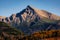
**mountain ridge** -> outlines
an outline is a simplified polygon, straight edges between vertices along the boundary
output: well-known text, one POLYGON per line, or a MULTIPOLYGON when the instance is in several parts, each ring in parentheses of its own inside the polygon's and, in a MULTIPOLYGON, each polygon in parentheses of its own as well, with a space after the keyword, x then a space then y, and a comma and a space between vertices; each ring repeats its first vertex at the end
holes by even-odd
MULTIPOLYGON (((15 15, 15 17, 18 17, 19 15, 21 21, 22 18, 25 19, 22 16, 27 17, 25 15, 27 15, 29 12, 31 15, 36 15, 39 16, 41 18, 45 17, 45 18, 47 18, 52 20, 60 20, 60 16, 58 16, 49 12, 47 12, 46 10, 40 10, 36 8, 33 8, 32 6, 28 5, 26 8, 22 10, 20 13, 13 14, 11 16, 14 16, 15 15), (23 13, 24 15, 22 15, 23 13), (31 12, 33 12, 31 13, 31 12), (34 14, 34 13, 36 13, 34 14), (27 13, 27 14, 26 13, 27 13), (33 14, 32 14, 33 13, 33 14)), ((7 17, 3 17, 2 15, 0 18, 3 18, 3 19, 7 17)))
MULTIPOLYGON (((0 40, 51 40, 51 39, 49 39, 49 38, 53 37, 56 38, 56 37, 60 37, 60 16, 58 16, 49 12, 44 10, 39 10, 39 9, 34 8, 34 7, 30 6, 29 4, 26 8, 21 11, 15 14, 13 14, 8 17, 3 17, 3 16, 0 16, 0 40), (47 38, 48 38, 48 39, 47 38)), ((53 39, 52 39, 53 40, 53 39)), ((55 39, 54 40, 55 40, 55 39)))
POLYGON ((24 32, 30 34, 31 32, 38 31, 40 30, 41 31, 41 30, 51 30, 51 29, 54 29, 54 30, 60 29, 60 24, 59 24, 60 22, 59 20, 60 20, 60 17, 53 14, 49 12, 43 10, 38 10, 38 9, 36 9, 28 5, 25 9, 22 10, 21 12, 15 14, 13 14, 10 17, 7 17, 2 20, 3 22, 5 22, 11 25, 11 26, 14 26, 15 28, 20 29, 24 32), (58 24, 59 24, 59 25, 58 24), (58 26, 58 27, 57 27, 58 26))

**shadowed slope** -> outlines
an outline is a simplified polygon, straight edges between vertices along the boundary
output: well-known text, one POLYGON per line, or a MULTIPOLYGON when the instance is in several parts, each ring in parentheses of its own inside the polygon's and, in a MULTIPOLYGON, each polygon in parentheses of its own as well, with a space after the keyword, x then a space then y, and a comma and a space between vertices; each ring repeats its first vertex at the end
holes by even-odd
POLYGON ((15 29, 17 28, 12 27, 9 25, 3 22, 0 22, 0 40, 15 40, 19 39, 23 37, 23 32, 19 30, 15 29))

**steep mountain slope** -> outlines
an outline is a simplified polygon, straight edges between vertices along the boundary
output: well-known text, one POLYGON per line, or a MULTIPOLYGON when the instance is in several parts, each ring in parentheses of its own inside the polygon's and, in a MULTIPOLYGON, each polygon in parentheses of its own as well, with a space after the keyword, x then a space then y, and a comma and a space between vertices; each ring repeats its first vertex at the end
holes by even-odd
POLYGON ((52 20, 60 20, 60 16, 58 16, 49 12, 48 12, 44 10, 42 10, 34 9, 37 14, 42 18, 45 17, 52 20))
MULTIPOLYGON (((46 30, 43 31, 38 30, 40 31, 34 31, 36 32, 29 34, 31 35, 26 34, 28 35, 24 36, 25 33, 21 32, 23 31, 18 30, 15 28, 10 26, 10 25, 3 22, 0 22, 0 40, 43 40, 41 39, 45 40, 48 39, 52 37, 55 39, 55 37, 58 37, 60 36, 60 31, 58 30, 47 30, 45 31, 46 30), (53 36, 53 34, 54 34, 54 35, 53 36)), ((56 25, 54 26, 53 24, 54 28, 56 25)), ((59 23, 58 26, 59 28, 59 23)), ((29 32, 32 30, 28 31, 29 32)), ((37 25, 36 27, 38 27, 37 25)), ((59 21, 58 20, 58 22, 59 22, 59 21)), ((35 26, 34 25, 34 27, 35 27, 35 26)), ((33 27, 33 29, 34 29, 34 28, 33 27)), ((59 38, 57 38, 57 39, 58 39, 59 38)))
POLYGON ((23 32, 19 30, 18 30, 15 28, 10 26, 10 25, 3 22, 0 22, 0 40, 17 40, 23 37, 23 32))

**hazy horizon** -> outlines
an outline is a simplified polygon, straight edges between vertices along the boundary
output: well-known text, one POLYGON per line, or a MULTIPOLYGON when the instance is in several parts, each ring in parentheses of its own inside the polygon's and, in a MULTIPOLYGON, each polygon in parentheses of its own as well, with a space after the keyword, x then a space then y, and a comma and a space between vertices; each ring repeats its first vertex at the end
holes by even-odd
POLYGON ((46 0, 0 0, 0 16, 7 16, 7 17, 11 15, 11 14, 15 14, 21 11, 25 8, 26 8, 27 4, 28 5, 34 6, 33 7, 41 10, 45 10, 52 13, 57 15, 60 16, 60 0, 48 0, 50 1, 46 0))

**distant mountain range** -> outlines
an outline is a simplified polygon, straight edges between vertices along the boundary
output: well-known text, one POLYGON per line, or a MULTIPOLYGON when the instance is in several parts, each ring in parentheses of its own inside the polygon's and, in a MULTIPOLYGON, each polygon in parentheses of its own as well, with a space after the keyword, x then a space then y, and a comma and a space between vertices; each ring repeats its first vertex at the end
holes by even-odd
POLYGON ((60 16, 58 16, 49 12, 48 12, 44 10, 39 10, 35 8, 28 5, 27 7, 20 12, 15 14, 13 14, 9 17, 4 17, 0 16, 0 21, 7 23, 12 26, 13 26, 18 29, 24 32, 26 33, 24 34, 30 34, 36 31, 40 31, 43 30, 41 31, 46 30, 56 30, 60 29, 60 16))

